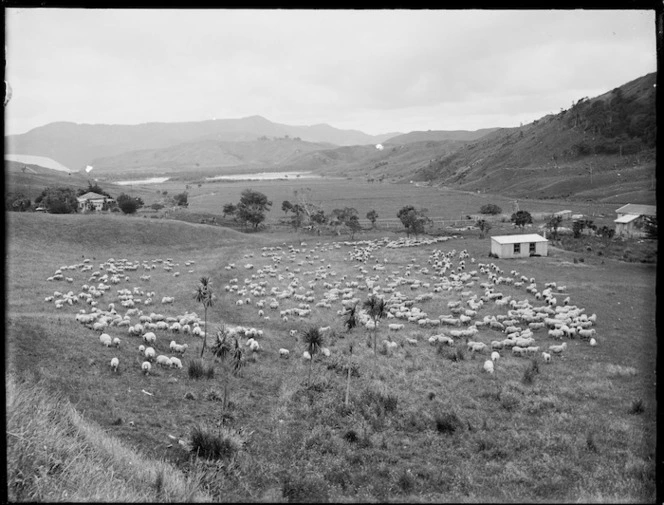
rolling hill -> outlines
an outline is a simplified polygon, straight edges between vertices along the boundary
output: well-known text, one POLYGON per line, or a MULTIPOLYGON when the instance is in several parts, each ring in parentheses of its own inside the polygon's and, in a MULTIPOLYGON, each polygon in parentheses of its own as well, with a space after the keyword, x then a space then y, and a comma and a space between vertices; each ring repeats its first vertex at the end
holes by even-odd
POLYGON ((497 128, 485 128, 474 131, 460 130, 450 131, 440 130, 414 131, 406 134, 393 137, 383 142, 386 145, 400 145, 419 142, 430 141, 444 141, 448 140, 463 141, 472 141, 477 140, 490 133, 499 129, 497 128))
POLYGON ((197 171, 214 168, 219 173, 223 173, 223 168, 227 167, 262 168, 280 165, 301 154, 329 148, 330 144, 314 143, 292 138, 268 139, 232 142, 221 140, 222 136, 214 136, 200 140, 175 145, 167 148, 133 151, 109 157, 92 160, 96 173, 108 177, 141 176, 179 172, 197 171))
POLYGON ((48 157, 74 170, 82 169, 96 159, 138 150, 164 148, 213 136, 222 141, 251 141, 265 136, 274 138, 297 137, 308 142, 318 142, 341 145, 375 144, 399 134, 391 133, 374 136, 355 130, 340 130, 324 124, 309 126, 292 126, 272 122, 260 116, 253 116, 237 119, 224 119, 193 122, 167 123, 150 123, 135 125, 78 124, 69 122, 55 122, 32 130, 24 134, 6 136, 5 141, 6 153, 48 157))

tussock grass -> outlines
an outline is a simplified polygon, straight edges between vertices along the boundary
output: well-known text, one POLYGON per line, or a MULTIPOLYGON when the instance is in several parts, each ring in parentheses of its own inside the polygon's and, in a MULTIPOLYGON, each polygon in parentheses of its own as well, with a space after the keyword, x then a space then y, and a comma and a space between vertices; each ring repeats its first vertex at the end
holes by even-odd
POLYGON ((192 474, 187 478, 168 463, 142 456, 115 438, 108 436, 98 427, 82 418, 69 402, 48 392, 41 383, 18 382, 13 375, 6 375, 7 410, 7 486, 9 501, 78 501, 123 502, 128 501, 151 502, 211 501, 198 487, 197 475, 192 474))
POLYGON ((203 379, 213 379, 214 375, 214 366, 205 362, 204 360, 199 358, 190 361, 188 367, 188 375, 190 379, 198 380, 203 379))

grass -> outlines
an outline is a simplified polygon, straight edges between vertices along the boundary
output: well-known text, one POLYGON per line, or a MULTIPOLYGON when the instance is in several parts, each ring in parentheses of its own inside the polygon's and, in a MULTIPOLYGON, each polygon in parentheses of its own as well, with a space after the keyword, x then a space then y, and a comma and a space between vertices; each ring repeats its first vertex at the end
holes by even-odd
POLYGON ((210 497, 200 490, 195 471, 187 477, 168 463, 144 456, 116 438, 108 435, 98 426, 84 419, 62 394, 55 396, 40 382, 18 380, 11 374, 6 376, 7 412, 7 495, 10 501, 34 501, 55 502, 59 501, 146 502, 169 502, 210 501, 210 497))
POLYGON ((189 362, 188 367, 188 375, 190 379, 200 380, 201 379, 207 379, 209 380, 214 378, 214 367, 210 364, 205 363, 204 359, 194 359, 189 362))
MULTIPOLYGON (((411 278, 422 278, 432 246, 374 251, 377 259, 387 258, 386 272, 372 271, 373 259, 365 264, 349 260, 350 246, 322 250, 331 239, 285 234, 239 236, 210 227, 165 221, 167 235, 148 231, 154 220, 126 218, 128 236, 117 243, 117 224, 105 226, 102 218, 88 232, 95 238, 76 241, 76 233, 86 233, 77 220, 46 216, 10 216, 8 232, 6 341, 9 371, 19 377, 36 376, 44 390, 65 397, 83 418, 152 462, 163 460, 195 480, 213 500, 270 501, 317 499, 335 501, 374 501, 396 496, 405 501, 574 501, 654 501, 655 394, 654 265, 593 259, 574 266, 567 251, 554 250, 549 258, 489 260, 487 242, 470 235, 437 245, 443 251, 466 249, 479 262, 495 262, 506 274, 513 268, 541 284, 552 281, 567 285, 566 294, 589 314, 597 313, 598 347, 576 340, 568 341, 568 350, 550 364, 541 364, 532 384, 522 383, 527 360, 502 353, 493 375, 481 373, 483 358, 449 361, 425 341, 441 329, 419 330, 417 346, 398 347, 391 356, 377 355, 361 344, 368 336, 362 327, 345 334, 337 309, 316 308, 305 320, 282 321, 277 310, 264 310, 271 320, 258 318, 255 304, 235 306, 237 296, 222 289, 232 279, 267 282, 266 289, 286 284, 260 270, 275 264, 281 274, 294 273, 318 300, 331 276, 308 285, 318 265, 350 282, 365 268, 372 275, 385 275, 412 263, 411 278), (88 275, 73 270, 74 284, 45 282, 59 268, 95 256, 95 266, 110 257, 137 259, 172 258, 181 265, 178 279, 157 267, 148 282, 140 282, 135 272, 130 282, 113 287, 99 300, 104 307, 116 296, 116 288, 137 286, 175 297, 175 305, 148 309, 168 315, 200 310, 192 296, 200 275, 210 275, 220 297, 207 315, 210 329, 221 323, 251 326, 264 330, 258 362, 247 364, 242 377, 228 377, 232 416, 220 412, 221 379, 189 380, 187 370, 202 342, 191 335, 175 337, 190 344, 182 360, 186 370, 158 369, 146 377, 140 373, 139 339, 112 327, 109 331, 125 340, 119 350, 100 347, 96 334, 72 320, 81 305, 59 309, 42 300, 54 291, 79 290, 88 275), (169 436, 188 442, 195 426, 205 426, 208 433, 241 438, 245 441, 231 458, 208 464, 169 436), (288 331, 329 325, 345 338, 326 340, 331 358, 318 357, 312 372, 312 388, 305 387, 309 365, 300 358, 303 348, 288 331), (277 264, 260 250, 263 245, 301 250, 277 264), (349 406, 343 407, 347 375, 347 348, 354 342, 349 406), (200 235, 201 247, 177 238, 191 229, 200 235), (121 373, 113 374, 107 365, 112 353, 119 354, 121 373), (631 402, 643 398, 643 413, 630 415, 631 402), (290 360, 278 359, 281 346, 292 350, 290 360), (588 451, 588 432, 598 450, 588 451), (241 268, 248 261, 256 266, 252 271, 241 268), (238 268, 224 270, 230 262, 238 268)), ((445 312, 446 303, 460 295, 451 290, 418 305, 432 317, 445 312)), ((153 499, 159 487, 164 495, 170 480, 154 472, 147 481, 153 499)), ((170 333, 158 332, 156 353, 169 354, 170 333)), ((489 343, 501 334, 483 328, 474 339, 489 343)), ((526 297, 524 290, 500 285, 501 291, 518 299, 526 297)), ((297 307, 298 301, 282 298, 279 309, 297 307)), ((500 312, 487 303, 477 317, 500 312)), ((379 324, 378 340, 387 338, 386 321, 379 324)), ((28 416, 14 418, 14 425, 25 426, 28 416)), ((538 345, 548 345, 546 337, 537 332, 538 345)), ((369 291, 356 288, 356 294, 362 301, 369 291)), ((455 354, 465 346, 459 341, 449 352, 455 354)), ((409 286, 397 287, 410 296, 409 286)), ((405 336, 390 334, 399 343, 405 336)))

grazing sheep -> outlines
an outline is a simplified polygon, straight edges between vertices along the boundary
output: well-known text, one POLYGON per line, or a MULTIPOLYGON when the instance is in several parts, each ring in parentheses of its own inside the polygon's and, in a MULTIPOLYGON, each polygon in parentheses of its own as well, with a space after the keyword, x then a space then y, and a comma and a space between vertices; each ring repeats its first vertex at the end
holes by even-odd
POLYGON ((484 362, 483 369, 484 371, 490 374, 493 374, 494 372, 494 365, 492 360, 487 360, 484 362))
POLYGON ((493 351, 491 354, 491 360, 495 362, 496 361, 500 358, 500 354, 496 351, 493 351))
POLYGON ((144 345, 140 344, 142 345, 139 345, 138 349, 140 354, 144 354, 145 350, 146 349, 144 345))
POLYGON ((151 363, 148 361, 144 361, 141 366, 141 368, 144 374, 148 375, 151 369, 151 363))
POLYGON ((596 346, 597 344, 597 342, 595 338, 591 338, 589 344, 590 342, 590 346, 596 346))
POLYGON ((118 337, 114 337, 112 341, 112 345, 119 347, 121 342, 121 341, 118 337))
POLYGON ((577 330, 577 333, 581 339, 587 340, 591 338, 596 334, 596 330, 594 329, 581 329, 581 328, 577 330))
POLYGON ((171 365, 171 367, 182 369, 183 367, 182 363, 180 359, 176 357, 170 357, 171 365))
POLYGON ((417 339, 411 338, 406 338, 407 343, 411 345, 417 345, 418 342, 417 339))
POLYGON ((146 359, 150 361, 154 360, 156 355, 154 348, 150 347, 149 347, 145 349, 144 354, 146 359))
POLYGON ((112 343, 112 340, 109 334, 104 333, 100 335, 99 339, 101 344, 107 347, 111 347, 112 343))
POLYGON ((111 369, 115 372, 117 372, 119 364, 119 360, 117 357, 113 357, 111 360, 110 365, 111 369))
POLYGON ((549 350, 553 353, 558 354, 560 354, 567 348, 566 343, 563 343, 563 344, 555 346, 549 346, 549 350))
POLYGON ((525 349, 521 347, 517 346, 513 346, 515 347, 512 347, 512 352, 514 356, 523 356, 525 349))
POLYGON ((150 344, 156 344, 156 337, 155 333, 151 332, 148 332, 143 335, 143 339, 145 343, 150 344))
POLYGON ((330 350, 326 347, 322 347, 321 350, 322 355, 326 357, 329 357, 330 355, 330 350))
POLYGON ((476 342, 470 341, 468 343, 467 342, 468 350, 474 353, 475 352, 484 352, 487 348, 486 344, 485 344, 481 342, 476 342))
POLYGON ((284 348, 280 348, 279 351, 280 358, 281 357, 287 359, 289 358, 289 350, 284 348))
POLYGON ((160 355, 156 357, 156 363, 161 366, 166 368, 170 368, 172 366, 172 362, 167 356, 163 355, 160 355))
POLYGON ((542 356, 544 360, 545 363, 550 363, 552 359, 551 354, 544 352, 542 352, 542 356))
POLYGON ((307 360, 311 360, 311 356, 309 352, 308 351, 304 351, 302 355, 303 359, 307 360))

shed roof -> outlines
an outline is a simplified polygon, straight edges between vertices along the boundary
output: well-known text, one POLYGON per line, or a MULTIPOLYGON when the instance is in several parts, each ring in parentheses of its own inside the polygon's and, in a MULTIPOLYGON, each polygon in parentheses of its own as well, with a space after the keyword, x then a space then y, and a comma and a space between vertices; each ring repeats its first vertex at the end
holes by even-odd
POLYGON ((104 199, 111 201, 115 199, 109 197, 92 192, 89 192, 82 195, 77 198, 78 201, 93 200, 104 200, 104 199))
POLYGON ((646 215, 649 216, 656 216, 656 206, 652 205, 632 204, 627 204, 617 209, 615 213, 622 214, 646 215))
POLYGON ((514 235, 494 236, 490 238, 500 244, 526 243, 539 242, 548 242, 547 239, 537 234, 518 234, 514 235))
POLYGON ((616 223, 621 223, 623 224, 631 222, 640 217, 639 215, 635 214, 625 214, 613 221, 616 223))

